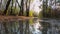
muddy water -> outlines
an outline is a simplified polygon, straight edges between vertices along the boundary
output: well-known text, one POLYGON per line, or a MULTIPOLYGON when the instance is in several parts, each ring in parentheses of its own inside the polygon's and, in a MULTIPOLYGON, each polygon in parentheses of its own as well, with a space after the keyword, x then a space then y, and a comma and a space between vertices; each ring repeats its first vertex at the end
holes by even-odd
POLYGON ((0 21, 0 34, 60 34, 60 20, 56 19, 40 19, 42 20, 35 18, 34 19, 30 19, 22 20, 14 20, 10 21, 6 20, 4 21, 0 21))

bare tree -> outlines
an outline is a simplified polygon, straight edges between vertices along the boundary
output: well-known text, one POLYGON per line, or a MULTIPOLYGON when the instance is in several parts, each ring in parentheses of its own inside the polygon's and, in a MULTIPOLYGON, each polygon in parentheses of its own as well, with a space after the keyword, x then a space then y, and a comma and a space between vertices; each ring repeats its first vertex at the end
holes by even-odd
POLYGON ((27 18, 26 22, 25 33, 26 34, 30 34, 29 31, 29 20, 27 18))
POLYGON ((30 0, 26 0, 26 16, 29 16, 29 12, 30 6, 30 0))
POLYGON ((10 15, 14 15, 12 14, 13 8, 12 10, 13 6, 13 0, 12 0, 11 9, 10 15))
POLYGON ((19 26, 20 34, 23 34, 23 20, 20 20, 19 22, 19 26))
POLYGON ((24 0, 21 0, 20 10, 19 15, 22 16, 23 16, 24 6, 24 0))
POLYGON ((4 11, 5 16, 6 15, 8 8, 10 4, 11 0, 8 0, 6 5, 6 9, 4 11))
POLYGON ((8 29, 6 25, 7 22, 3 22, 3 25, 5 30, 5 34, 8 34, 8 29))
POLYGON ((21 7, 19 4, 18 0, 16 0, 16 1, 18 5, 20 9, 21 7))

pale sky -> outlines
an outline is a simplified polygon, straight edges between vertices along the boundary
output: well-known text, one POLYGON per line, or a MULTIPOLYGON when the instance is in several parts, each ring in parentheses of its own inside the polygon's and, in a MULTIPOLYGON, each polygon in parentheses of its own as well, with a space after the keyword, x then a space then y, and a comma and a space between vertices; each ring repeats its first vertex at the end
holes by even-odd
MULTIPOLYGON (((31 3, 30 4, 30 10, 31 10, 35 11, 33 12, 40 13, 38 12, 42 10, 38 7, 43 3, 39 1, 41 0, 35 0, 31 3)), ((21 0, 18 0, 19 4, 21 0)))
MULTIPOLYGON (((38 7, 43 3, 39 1, 41 0, 34 0, 34 1, 30 3, 30 10, 32 10, 38 14, 38 13, 42 10, 38 7)), ((18 0, 19 4, 21 0, 18 0)))
POLYGON ((34 12, 38 13, 42 10, 38 7, 41 6, 42 2, 39 1, 41 0, 34 0, 30 5, 30 10, 34 10, 34 12))
MULTIPOLYGON (((43 0, 42 1, 38 0, 34 0, 34 1, 30 3, 30 10, 33 10, 34 12, 39 14, 39 12, 43 9, 38 7, 41 6, 43 2, 43 0)), ((51 6, 53 9, 56 8, 55 4, 51 4, 53 5, 51 6)), ((51 3, 50 0, 48 0, 48 5, 50 6, 51 3)), ((19 4, 21 0, 18 0, 19 4)), ((54 3, 54 0, 51 2, 54 3)))

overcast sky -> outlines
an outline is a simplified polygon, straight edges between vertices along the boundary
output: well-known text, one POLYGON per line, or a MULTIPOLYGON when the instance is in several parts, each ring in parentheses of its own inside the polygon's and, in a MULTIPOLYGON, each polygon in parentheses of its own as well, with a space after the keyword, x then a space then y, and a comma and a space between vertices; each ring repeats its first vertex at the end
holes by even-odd
POLYGON ((43 3, 39 1, 41 0, 34 0, 30 6, 30 10, 34 10, 35 12, 39 13, 40 10, 39 6, 43 3))

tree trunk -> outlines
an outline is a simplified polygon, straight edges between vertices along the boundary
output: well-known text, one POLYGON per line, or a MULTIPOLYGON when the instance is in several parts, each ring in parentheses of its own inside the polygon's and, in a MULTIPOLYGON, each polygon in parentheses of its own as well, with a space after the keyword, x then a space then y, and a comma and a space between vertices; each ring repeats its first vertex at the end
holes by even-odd
POLYGON ((24 6, 24 0, 21 0, 21 5, 20 9, 19 16, 23 16, 24 6))
POLYGON ((30 4, 30 0, 26 0, 26 16, 29 16, 29 12, 30 4))
POLYGON ((17 2, 19 7, 21 8, 21 6, 20 6, 18 1, 16 0, 16 2, 17 2))
POLYGON ((12 14, 13 8, 12 10, 13 4, 13 0, 12 0, 11 9, 10 15, 14 15, 12 14))
POLYGON ((4 11, 4 15, 6 15, 7 11, 8 8, 11 1, 12 0, 8 0, 6 5, 6 9, 4 11))
POLYGON ((1 3, 0 7, 1 9, 2 5, 2 0, 1 0, 0 5, 1 3))

